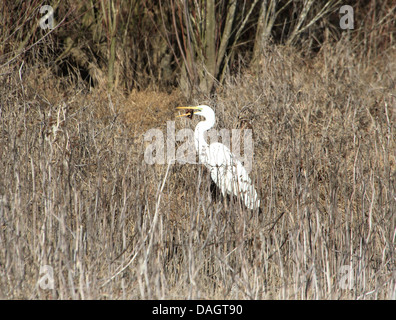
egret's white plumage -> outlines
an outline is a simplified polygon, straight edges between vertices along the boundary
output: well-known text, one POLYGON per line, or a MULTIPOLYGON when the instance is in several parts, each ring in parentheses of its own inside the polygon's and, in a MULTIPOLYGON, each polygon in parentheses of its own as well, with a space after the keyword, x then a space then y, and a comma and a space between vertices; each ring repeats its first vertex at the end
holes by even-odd
POLYGON ((225 145, 217 142, 209 145, 204 138, 204 133, 215 125, 215 113, 209 106, 203 105, 195 107, 178 107, 178 109, 191 109, 191 111, 179 116, 192 116, 192 114, 203 116, 205 120, 198 123, 195 129, 194 136, 195 146, 198 153, 200 162, 204 164, 210 172, 211 178, 219 188, 224 196, 227 194, 232 194, 242 199, 247 208, 252 209, 260 207, 260 200, 246 170, 238 159, 231 152, 225 145))

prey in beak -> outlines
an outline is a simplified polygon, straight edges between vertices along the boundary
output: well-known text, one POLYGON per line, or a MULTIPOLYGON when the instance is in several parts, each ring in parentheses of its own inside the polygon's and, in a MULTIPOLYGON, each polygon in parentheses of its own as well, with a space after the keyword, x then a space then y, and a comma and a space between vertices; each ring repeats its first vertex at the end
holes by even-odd
POLYGON ((196 112, 195 110, 199 109, 196 107, 176 107, 176 109, 184 109, 182 110, 186 109, 187 110, 185 114, 177 115, 177 117, 187 117, 191 119, 193 118, 194 112, 196 112))

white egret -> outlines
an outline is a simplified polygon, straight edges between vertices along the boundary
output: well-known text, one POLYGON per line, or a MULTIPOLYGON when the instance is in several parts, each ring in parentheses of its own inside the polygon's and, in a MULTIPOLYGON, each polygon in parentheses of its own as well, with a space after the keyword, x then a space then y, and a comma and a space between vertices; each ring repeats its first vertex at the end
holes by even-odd
POLYGON ((187 116, 191 118, 193 114, 201 116, 206 119, 198 123, 195 129, 194 136, 195 146, 199 156, 199 161, 205 165, 209 171, 212 179, 221 191, 224 197, 228 194, 232 194, 242 200, 247 208, 252 209, 260 207, 260 200, 246 170, 238 159, 231 153, 230 149, 223 144, 216 142, 209 145, 204 138, 204 133, 215 125, 215 113, 209 106, 205 105, 190 107, 177 107, 177 109, 190 109, 186 114, 178 115, 178 117, 187 116))

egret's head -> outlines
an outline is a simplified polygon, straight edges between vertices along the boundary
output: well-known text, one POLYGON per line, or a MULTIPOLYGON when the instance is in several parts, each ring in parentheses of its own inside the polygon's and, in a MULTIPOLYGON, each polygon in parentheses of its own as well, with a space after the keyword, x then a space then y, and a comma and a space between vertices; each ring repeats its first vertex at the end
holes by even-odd
POLYGON ((198 115, 202 116, 206 118, 214 118, 214 112, 209 106, 205 105, 200 105, 198 106, 193 106, 181 107, 177 107, 177 109, 185 109, 188 111, 184 114, 179 115, 176 117, 181 117, 186 116, 192 118, 193 115, 198 115))

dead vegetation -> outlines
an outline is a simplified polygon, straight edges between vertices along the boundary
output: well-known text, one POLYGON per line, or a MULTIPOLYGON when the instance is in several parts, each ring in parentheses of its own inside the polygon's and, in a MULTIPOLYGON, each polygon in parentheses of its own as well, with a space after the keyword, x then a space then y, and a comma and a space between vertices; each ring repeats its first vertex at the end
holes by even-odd
MULTIPOLYGON (((59 77, 38 59, 32 63, 8 63, 0 69, 0 296, 7 299, 299 299, 396 299, 396 182, 395 95, 396 53, 394 44, 382 51, 365 57, 352 40, 346 35, 336 42, 328 40, 312 58, 292 47, 272 44, 261 51, 256 66, 228 74, 212 96, 197 94, 189 101, 177 90, 133 90, 129 93, 87 87, 80 79, 59 77), (262 213, 252 212, 236 204, 211 197, 210 177, 202 166, 176 163, 148 165, 144 160, 145 144, 142 136, 149 128, 159 128, 166 135, 166 121, 175 120, 175 106, 205 103, 215 107, 218 128, 232 129, 248 125, 253 131, 255 155, 251 174, 262 200, 262 213), (44 265, 53 269, 53 288, 43 286, 44 265)), ((177 119, 175 130, 194 127, 199 119, 177 119)))

